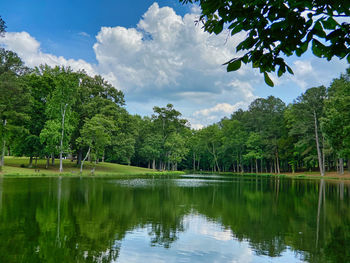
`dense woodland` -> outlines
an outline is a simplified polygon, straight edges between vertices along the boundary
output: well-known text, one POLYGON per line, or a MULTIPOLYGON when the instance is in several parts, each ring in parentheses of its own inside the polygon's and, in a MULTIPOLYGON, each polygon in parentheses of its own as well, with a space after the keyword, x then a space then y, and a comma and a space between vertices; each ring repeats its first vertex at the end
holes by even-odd
POLYGON ((96 163, 103 161, 147 167, 162 170, 193 170, 222 172, 226 171, 258 173, 272 173, 319 170, 322 175, 325 171, 336 170, 342 174, 350 164, 350 69, 332 82, 329 87, 314 87, 307 90, 287 106, 281 99, 272 96, 258 99, 252 102, 247 110, 239 110, 219 122, 199 130, 191 129, 187 120, 170 104, 165 107, 154 107, 154 114, 148 118, 129 114, 125 108, 124 94, 116 89, 100 76, 89 76, 84 71, 74 72, 70 68, 42 66, 32 69, 26 67, 21 59, 12 51, 0 49, 0 126, 1 158, 0 167, 4 166, 4 156, 28 156, 28 167, 35 166, 35 161, 39 158, 46 158, 48 167, 58 161, 63 172, 62 158, 70 158, 82 169, 85 161, 96 163))

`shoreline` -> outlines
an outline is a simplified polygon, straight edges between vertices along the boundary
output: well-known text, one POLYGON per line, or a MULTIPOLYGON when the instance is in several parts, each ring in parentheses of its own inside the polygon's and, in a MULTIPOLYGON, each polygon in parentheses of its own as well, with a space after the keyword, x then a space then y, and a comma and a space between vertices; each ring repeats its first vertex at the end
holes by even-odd
POLYGON ((325 176, 321 176, 319 173, 315 172, 308 172, 289 173, 283 173, 279 174, 269 173, 244 173, 222 172, 197 172, 189 171, 188 174, 212 175, 234 176, 252 176, 273 177, 287 178, 298 179, 312 179, 339 180, 345 180, 350 182, 350 173, 346 172, 342 175, 339 174, 335 172, 330 172, 325 174, 325 176))

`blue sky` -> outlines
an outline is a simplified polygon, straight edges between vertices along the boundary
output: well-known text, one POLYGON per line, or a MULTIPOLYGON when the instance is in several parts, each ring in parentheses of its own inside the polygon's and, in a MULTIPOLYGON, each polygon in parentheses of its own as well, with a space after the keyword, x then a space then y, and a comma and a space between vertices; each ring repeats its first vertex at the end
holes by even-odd
POLYGON ((0 38, 0 45, 17 52, 29 67, 42 64, 71 66, 74 70, 85 69, 90 75, 99 74, 125 93, 127 108, 132 114, 151 115, 153 106, 163 106, 170 102, 189 120, 195 129, 212 123, 240 108, 247 108, 250 103, 258 97, 276 96, 289 103, 308 88, 321 85, 327 85, 349 66, 346 61, 333 60, 329 62, 316 58, 309 51, 301 58, 291 57, 287 60, 295 72, 295 76, 285 75, 281 78, 272 75, 276 85, 273 89, 265 85, 262 74, 248 65, 233 73, 226 73, 223 63, 237 55, 233 48, 244 38, 244 33, 228 39, 225 33, 217 36, 206 33, 194 23, 200 13, 199 7, 191 5, 183 6, 176 0, 152 1, 121 1, 115 0, 91 1, 12 0, 0 2, 0 14, 6 22, 8 32, 4 38, 0 38))
MULTIPOLYGON (((59 1, 47 0, 5 0, 0 2, 0 14, 7 24, 9 32, 16 32, 25 31, 29 33, 42 43, 41 47, 43 51, 57 55, 61 55, 67 58, 83 59, 89 62, 96 62, 95 54, 91 48, 95 41, 94 37, 99 31, 102 26, 112 26, 135 27, 141 17, 154 2, 150 0, 135 0, 131 1, 111 0, 63 0, 59 1), (89 35, 81 34, 83 31, 89 35)), ((184 6, 174 0, 163 0, 158 2, 160 6, 169 6, 176 10, 177 13, 183 15, 189 11, 189 6, 184 6)))

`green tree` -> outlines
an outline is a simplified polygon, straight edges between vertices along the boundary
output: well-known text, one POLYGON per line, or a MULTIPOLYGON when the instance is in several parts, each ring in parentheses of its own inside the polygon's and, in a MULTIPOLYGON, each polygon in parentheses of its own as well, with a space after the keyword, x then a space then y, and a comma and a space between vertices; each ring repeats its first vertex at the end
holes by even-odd
POLYGON ((88 75, 82 71, 77 73, 80 79, 80 84, 77 90, 76 100, 71 110, 78 116, 77 121, 71 136, 71 140, 70 144, 73 152, 77 154, 77 165, 81 165, 83 150, 82 146, 77 144, 76 141, 81 135, 81 130, 85 122, 86 118, 91 118, 98 114, 110 115, 110 112, 119 112, 121 107, 125 104, 123 93, 115 88, 100 76, 96 76, 92 77, 88 75))
POLYGON ((188 149, 186 144, 186 140, 184 136, 176 132, 173 132, 168 138, 164 146, 167 152, 167 155, 168 163, 170 163, 172 167, 172 171, 177 170, 178 164, 179 163, 185 158, 188 152, 188 149))
POLYGON ((339 159, 339 168, 340 173, 344 173, 343 157, 348 159, 348 169, 350 166, 350 115, 349 109, 350 107, 350 68, 348 68, 346 74, 341 74, 340 78, 334 80, 328 90, 328 97, 325 101, 325 114, 323 119, 322 117, 322 127, 326 134, 326 136, 337 155, 339 159))
POLYGON ((96 163, 100 156, 104 153, 105 147, 111 143, 111 132, 113 128, 113 122, 107 119, 102 115, 97 115, 92 118, 84 120, 86 121, 81 131, 81 136, 78 140, 78 143, 88 147, 88 151, 85 157, 81 163, 80 171, 82 174, 84 162, 87 158, 89 154, 93 156, 94 162, 94 166, 92 172, 94 174, 96 163))
POLYGON ((270 160, 273 165, 270 166, 272 171, 272 166, 274 166, 275 173, 280 173, 279 143, 279 139, 283 136, 284 130, 284 121, 283 117, 284 113, 286 107, 284 102, 278 98, 272 97, 274 96, 270 96, 266 99, 262 98, 257 99, 250 104, 247 116, 247 130, 260 133, 261 137, 264 142, 264 157, 270 160))
POLYGON ((308 158, 312 156, 312 149, 315 149, 317 153, 317 159, 321 175, 322 177, 325 172, 325 158, 324 151, 325 146, 324 137, 320 127, 320 120, 323 114, 324 101, 326 97, 326 89, 323 85, 315 88, 311 88, 297 98, 296 102, 289 108, 286 114, 288 125, 290 129, 289 132, 291 136, 296 135, 298 139, 296 143, 304 148, 303 150, 304 154, 308 153, 308 158))
POLYGON ((155 114, 152 115, 152 119, 156 128, 155 132, 161 135, 161 146, 162 144, 160 155, 160 169, 164 171, 166 166, 167 152, 165 148, 165 145, 168 139, 174 132, 181 133, 181 130, 186 129, 187 120, 181 118, 181 113, 173 108, 173 104, 167 104, 166 107, 157 107, 157 106, 153 108, 155 114))
POLYGON ((246 158, 250 160, 254 160, 255 162, 255 170, 257 174, 259 170, 258 167, 258 160, 261 160, 263 156, 262 145, 262 139, 260 134, 256 132, 251 132, 246 142, 247 149, 247 153, 243 156, 246 158))
MULTIPOLYGON (((226 119, 221 121, 222 131, 222 143, 225 148, 224 150, 229 157, 228 159, 231 160, 234 173, 235 172, 244 172, 243 157, 245 150, 246 145, 245 145, 248 135, 248 134, 242 122, 236 119, 226 119)), ((237 118, 233 114, 232 118, 237 118)))
POLYGON ((44 126, 39 135, 40 141, 44 146, 44 153, 45 151, 48 155, 51 154, 52 156, 52 163, 54 166, 54 156, 60 152, 59 143, 60 145, 61 136, 60 132, 61 124, 59 121, 55 120, 50 120, 46 121, 44 126))
POLYGON ((30 156, 29 166, 32 167, 32 160, 34 156, 39 157, 47 156, 47 166, 49 166, 49 159, 51 154, 56 151, 47 151, 47 146, 42 143, 40 139, 40 134, 44 127, 48 117, 45 111, 47 106, 47 102, 54 88, 54 73, 53 69, 46 65, 35 68, 31 73, 24 76, 24 80, 31 92, 32 102, 30 110, 29 119, 25 124, 27 132, 22 135, 20 140, 15 146, 16 154, 19 155, 30 156))
POLYGON ((21 76, 26 70, 26 69, 23 63, 16 53, 0 48, 0 116, 1 124, 0 128, 1 148, 0 170, 4 164, 4 159, 6 147, 6 141, 11 135, 11 133, 17 134, 21 134, 21 130, 23 130, 23 123, 28 117, 27 113, 29 109, 31 99, 29 90, 21 76))
POLYGON ((0 15, 0 36, 3 36, 6 31, 6 26, 5 22, 1 17, 0 15))
POLYGON ((64 151, 67 149, 67 145, 69 141, 70 134, 67 132, 72 130, 73 128, 74 115, 72 109, 76 99, 76 93, 79 83, 79 74, 74 73, 70 68, 63 68, 56 67, 54 70, 56 74, 54 78, 54 89, 48 101, 46 111, 50 119, 61 123, 60 129, 60 133, 59 154, 60 162, 59 171, 62 172, 63 170, 63 164, 62 160, 64 151))
POLYGON ((264 74, 267 85, 274 86, 267 73, 278 69, 278 77, 287 71, 293 75, 292 69, 286 63, 283 57, 295 54, 299 56, 306 52, 311 42, 313 55, 330 60, 335 56, 341 59, 347 56, 347 59, 350 63, 350 22, 341 22, 336 18, 350 17, 350 1, 297 0, 273 1, 220 0, 178 0, 182 3, 200 3, 202 13, 199 19, 204 24, 204 30, 210 33, 220 34, 227 28, 232 36, 244 31, 243 39, 236 47, 236 52, 243 52, 242 56, 234 58, 227 62, 227 71, 239 70, 241 63, 251 63, 253 67, 259 68, 264 74))

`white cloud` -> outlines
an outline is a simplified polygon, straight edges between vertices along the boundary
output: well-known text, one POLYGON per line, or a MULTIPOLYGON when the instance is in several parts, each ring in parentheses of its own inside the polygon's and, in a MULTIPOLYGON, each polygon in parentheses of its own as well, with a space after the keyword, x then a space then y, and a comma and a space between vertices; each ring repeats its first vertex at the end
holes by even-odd
POLYGON ((245 106, 244 102, 239 102, 233 105, 226 103, 221 103, 214 106, 214 107, 201 110, 195 112, 194 115, 195 116, 200 116, 200 115, 205 117, 209 116, 213 113, 219 113, 230 114, 237 110, 243 106, 245 106))
POLYGON ((68 67, 69 66, 74 70, 79 70, 84 69, 87 73, 92 75, 97 74, 92 65, 80 59, 79 60, 67 59, 61 56, 57 56, 50 54, 45 53, 41 51, 39 42, 27 32, 7 32, 3 38, 0 38, 0 45, 11 50, 15 52, 23 59, 27 66, 32 67, 38 66, 41 64, 46 64, 52 66, 59 65, 68 67))
MULTIPOLYGON (((143 115, 151 112, 154 105, 162 106, 170 102, 189 119, 193 127, 198 128, 220 120, 240 107, 246 108, 258 95, 265 96, 275 91, 275 95, 280 96, 287 90, 295 89, 296 84, 303 89, 320 83, 327 85, 331 79, 339 75, 346 68, 346 63, 337 61, 330 63, 322 60, 322 67, 319 59, 291 60, 296 75, 279 79, 271 75, 276 86, 273 90, 265 85, 261 74, 249 65, 243 65, 239 71, 232 73, 227 73, 223 63, 237 55, 233 49, 241 40, 244 33, 232 37, 224 32, 218 36, 205 33, 200 25, 196 25, 194 21, 198 20, 199 14, 198 6, 193 6, 191 13, 181 16, 177 15, 173 9, 169 7, 160 8, 158 4, 153 3, 134 28, 116 27, 102 27, 96 37, 96 42, 93 46, 97 63, 92 64, 80 59, 74 60, 46 53, 41 50, 41 44, 27 32, 8 32, 4 38, 0 38, 0 44, 18 53, 29 66, 33 67, 41 64, 70 66, 75 70, 84 69, 90 74, 100 74, 112 83, 115 87, 124 91, 128 108, 131 112, 143 115)), ((80 32, 80 36, 87 36, 85 32, 80 32)))
POLYGON ((302 60, 298 59, 293 62, 293 67, 294 75, 290 75, 288 79, 292 80, 294 82, 304 91, 309 88, 318 86, 323 85, 328 86, 331 80, 339 76, 344 70, 346 66, 345 60, 340 60, 335 58, 330 62, 322 60, 315 58, 307 60, 302 60))
POLYGON ((87 38, 91 37, 88 33, 84 32, 80 32, 77 34, 83 37, 89 37, 87 38))

